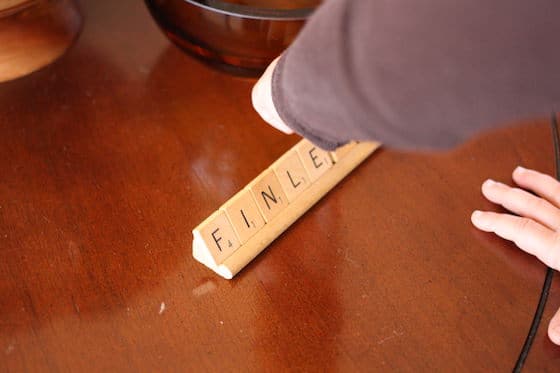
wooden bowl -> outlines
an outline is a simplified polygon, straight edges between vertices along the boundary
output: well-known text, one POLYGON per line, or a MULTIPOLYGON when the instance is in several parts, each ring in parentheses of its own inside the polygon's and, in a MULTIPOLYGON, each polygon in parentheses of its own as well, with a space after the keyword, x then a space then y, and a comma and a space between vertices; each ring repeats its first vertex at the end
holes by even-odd
POLYGON ((64 53, 78 35, 81 25, 81 16, 73 0, 0 0, 0 82, 17 78, 26 75, 51 63, 64 53))

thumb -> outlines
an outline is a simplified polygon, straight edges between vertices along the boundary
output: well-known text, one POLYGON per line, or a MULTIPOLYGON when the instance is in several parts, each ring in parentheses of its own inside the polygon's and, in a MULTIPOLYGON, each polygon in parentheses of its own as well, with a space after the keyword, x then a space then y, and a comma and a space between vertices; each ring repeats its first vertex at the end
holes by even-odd
POLYGON ((560 345, 560 309, 559 309, 550 321, 548 329, 548 334, 551 341, 557 345, 560 345))
POLYGON ((277 112, 272 99, 272 92, 271 88, 272 84, 272 75, 279 58, 279 57, 269 65, 264 73, 252 89, 252 102, 255 109, 264 120, 277 129, 287 134, 292 134, 293 130, 285 124, 277 112))

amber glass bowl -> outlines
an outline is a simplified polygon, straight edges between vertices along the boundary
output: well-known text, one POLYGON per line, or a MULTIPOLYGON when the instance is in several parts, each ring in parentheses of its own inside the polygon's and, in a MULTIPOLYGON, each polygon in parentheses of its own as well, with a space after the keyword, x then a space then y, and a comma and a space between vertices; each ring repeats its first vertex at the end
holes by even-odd
POLYGON ((256 75, 261 73, 267 65, 291 43, 307 19, 322 0, 145 0, 152 15, 160 27, 173 42, 184 50, 198 57, 235 73, 246 75, 256 75))

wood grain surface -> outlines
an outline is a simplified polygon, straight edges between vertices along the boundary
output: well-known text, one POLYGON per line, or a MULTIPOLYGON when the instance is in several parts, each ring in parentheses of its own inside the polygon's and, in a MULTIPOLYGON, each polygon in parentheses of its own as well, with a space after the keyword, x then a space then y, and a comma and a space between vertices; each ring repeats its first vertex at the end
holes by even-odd
MULTIPOLYGON (((437 154, 412 154, 383 149, 377 151, 230 282, 220 278, 191 258, 191 229, 297 142, 296 136, 285 136, 264 124, 250 106, 251 80, 236 78, 211 69, 171 46, 155 25, 141 1, 108 2, 83 0, 84 29, 77 43, 57 62, 24 78, 0 85, 0 371, 469 371, 511 371, 526 336, 541 289, 545 267, 507 242, 475 230, 468 220, 473 208, 494 208, 480 195, 480 184, 488 177, 511 183, 510 171, 519 164, 547 172, 553 172, 551 136, 546 120, 526 121, 507 129, 483 135, 454 150, 437 154)), ((559 371, 560 351, 546 336, 547 322, 560 304, 560 292, 555 278, 545 316, 525 367, 527 372, 559 371)))

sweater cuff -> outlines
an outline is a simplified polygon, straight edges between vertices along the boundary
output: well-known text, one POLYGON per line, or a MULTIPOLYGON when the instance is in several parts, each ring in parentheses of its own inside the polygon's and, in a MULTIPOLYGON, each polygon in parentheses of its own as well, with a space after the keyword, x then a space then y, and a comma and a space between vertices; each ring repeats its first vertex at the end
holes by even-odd
POLYGON ((331 151, 345 144, 345 142, 341 142, 331 139, 324 135, 319 133, 316 129, 304 124, 292 115, 290 108, 294 101, 297 101, 297 95, 290 94, 286 92, 282 85, 285 74, 285 62, 289 55, 288 50, 279 60, 272 74, 271 91, 273 103, 277 112, 286 125, 298 134, 304 137, 317 146, 327 151, 331 151))

